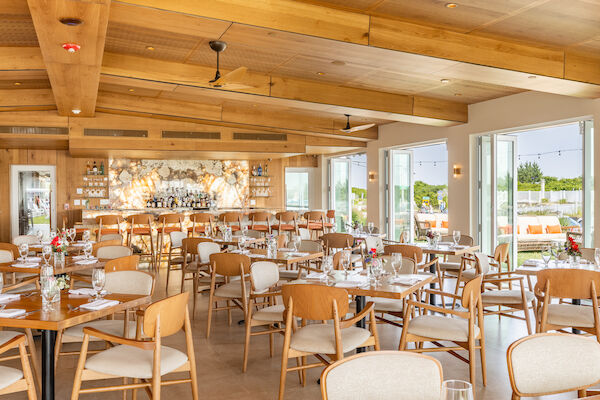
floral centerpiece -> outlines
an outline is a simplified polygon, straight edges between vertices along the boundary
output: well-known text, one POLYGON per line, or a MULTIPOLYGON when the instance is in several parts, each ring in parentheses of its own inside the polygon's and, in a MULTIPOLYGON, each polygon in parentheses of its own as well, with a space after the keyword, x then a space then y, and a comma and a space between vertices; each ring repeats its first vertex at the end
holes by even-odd
POLYGON ((565 243, 565 249, 566 253, 570 256, 577 257, 581 257, 581 251, 578 244, 577 244, 573 238, 569 236, 568 238, 567 236, 567 240, 565 243))
POLYGON ((67 250, 67 246, 65 241, 58 235, 53 238, 51 242, 52 250, 55 253, 62 253, 66 254, 67 250))
POLYGON ((367 267, 371 266, 372 265, 374 260, 378 257, 376 248, 371 248, 365 257, 365 263, 367 267))
POLYGON ((58 276, 56 280, 56 286, 57 284, 59 290, 63 290, 71 288, 69 283, 70 279, 69 275, 64 274, 59 276, 58 276))
POLYGON ((435 232, 432 230, 428 230, 426 234, 426 237, 429 244, 436 247, 439 240, 439 234, 435 232))

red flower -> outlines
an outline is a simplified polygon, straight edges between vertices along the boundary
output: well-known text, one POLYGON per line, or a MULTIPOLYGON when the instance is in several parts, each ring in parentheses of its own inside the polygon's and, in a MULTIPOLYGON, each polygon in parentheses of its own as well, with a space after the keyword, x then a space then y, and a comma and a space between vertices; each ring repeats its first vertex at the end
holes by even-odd
POLYGON ((51 242, 52 245, 56 246, 60 245, 60 239, 57 235, 56 238, 55 236, 51 242))
POLYGON ((376 253, 376 248, 372 248, 369 250, 373 253, 376 253))

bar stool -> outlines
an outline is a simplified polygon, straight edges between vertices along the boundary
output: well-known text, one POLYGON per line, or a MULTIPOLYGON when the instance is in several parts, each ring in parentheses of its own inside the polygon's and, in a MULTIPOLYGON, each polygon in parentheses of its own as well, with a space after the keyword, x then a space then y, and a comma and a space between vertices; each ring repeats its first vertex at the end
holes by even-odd
POLYGON ((226 212, 219 215, 219 220, 230 226, 232 231, 237 231, 241 230, 242 224, 243 214, 238 212, 226 212), (229 225, 231 224, 235 224, 236 222, 239 226, 233 225, 229 225))
POLYGON ((325 213, 322 211, 309 211, 304 213, 304 218, 306 222, 298 224, 298 228, 303 228, 308 229, 312 239, 315 239, 319 236, 313 235, 313 232, 321 231, 325 235, 325 213))
POLYGON ((192 222, 192 226, 188 228, 188 236, 194 237, 194 233, 202 233, 209 236, 212 236, 213 232, 214 215, 209 213, 196 213, 190 215, 190 221, 192 222))
POLYGON ((96 224, 98 225, 98 229, 95 232, 97 241, 101 241, 102 234, 122 234, 121 226, 120 225, 124 220, 118 215, 102 215, 96 217, 96 224))
POLYGON ((284 212, 278 212, 276 215, 277 223, 271 226, 271 231, 276 230, 280 234, 286 232, 291 232, 298 233, 298 228, 297 223, 298 213, 291 211, 286 211, 284 212))
POLYGON ((144 240, 144 237, 149 237, 150 247, 150 253, 142 253, 139 255, 146 255, 150 256, 150 261, 152 269, 156 269, 155 258, 156 257, 152 235, 152 222, 155 216, 151 214, 137 214, 127 217, 128 226, 127 235, 127 244, 131 249, 132 247, 135 236, 139 236, 141 241, 148 251, 148 246, 144 240))
POLYGON ((248 217, 251 223, 249 229, 252 230, 261 232, 265 232, 271 233, 270 226, 270 221, 272 214, 268 212, 251 212, 248 217), (264 222, 264 224, 257 224, 257 222, 264 222))
POLYGON ((162 260, 162 256, 164 245, 165 233, 168 237, 171 232, 180 231, 184 231, 183 222, 186 217, 182 214, 164 214, 158 216, 158 220, 159 226, 157 229, 157 238, 156 242, 157 256, 157 267, 159 267, 162 260))

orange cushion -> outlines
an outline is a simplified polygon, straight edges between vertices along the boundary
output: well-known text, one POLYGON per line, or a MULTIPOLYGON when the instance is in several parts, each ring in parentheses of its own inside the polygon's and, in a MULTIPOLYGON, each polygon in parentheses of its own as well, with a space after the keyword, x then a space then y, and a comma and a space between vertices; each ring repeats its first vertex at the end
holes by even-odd
POLYGON ((560 225, 548 225, 546 228, 547 233, 550 234, 558 234, 562 233, 560 225))
MULTIPOLYGON (((164 233, 169 233, 182 230, 179 228, 181 227, 171 226, 164 227, 164 233)), ((159 229, 158 227, 158 231, 160 234, 163 230, 161 226, 159 229)))
POLYGON ((542 234, 543 232, 542 225, 528 225, 528 230, 529 234, 542 234))
POLYGON ((442 228, 448 228, 448 221, 441 221, 442 223, 442 228))
POLYGON ((197 225, 194 227, 190 227, 188 228, 188 232, 193 232, 191 231, 200 232, 205 232, 206 228, 206 226, 201 225, 197 225))
MULTIPOLYGON (((119 230, 116 228, 102 228, 102 234, 115 234, 119 233, 119 230)), ((96 229, 95 232, 97 234, 99 230, 100 229, 96 229)))
MULTIPOLYGON (((294 225, 288 224, 281 224, 281 229, 282 231, 286 230, 290 231, 295 229, 294 225)), ((272 224, 271 229, 277 230, 279 229, 279 225, 273 225, 272 224)))
POLYGON ((513 229, 512 225, 505 225, 507 226, 503 226, 499 227, 501 234, 512 234, 513 229))
POLYGON ((260 231, 268 231, 269 227, 266 225, 254 225, 249 227, 250 229, 260 231))
POLYGON ((428 221, 429 223, 430 228, 435 228, 437 225, 437 221, 433 220, 432 221, 428 221))
MULTIPOLYGON (((135 234, 144 235, 149 235, 151 232, 150 228, 138 227, 134 227, 133 229, 133 233, 135 234)), ((131 232, 131 228, 126 231, 129 233, 131 232)))

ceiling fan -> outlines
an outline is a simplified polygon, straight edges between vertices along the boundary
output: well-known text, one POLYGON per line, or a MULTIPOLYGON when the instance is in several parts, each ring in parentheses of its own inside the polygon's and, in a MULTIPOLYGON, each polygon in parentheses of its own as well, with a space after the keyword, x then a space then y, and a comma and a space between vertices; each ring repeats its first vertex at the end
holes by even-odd
POLYGON ((208 82, 210 86, 216 88, 237 89, 250 88, 251 86, 240 83, 247 73, 247 68, 243 66, 236 69, 222 76, 219 69, 219 59, 220 53, 226 49, 227 43, 223 41, 210 41, 209 45, 212 50, 216 52, 217 56, 217 63, 215 77, 208 82))
POLYGON ((345 115, 347 119, 347 123, 345 128, 339 130, 345 133, 350 133, 354 132, 368 129, 376 125, 373 123, 358 126, 352 127, 351 128, 349 120, 350 116, 349 114, 343 114, 345 115))

